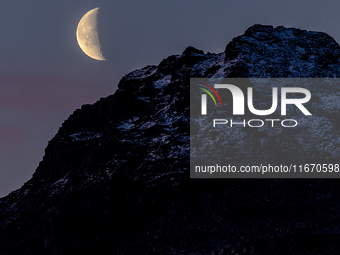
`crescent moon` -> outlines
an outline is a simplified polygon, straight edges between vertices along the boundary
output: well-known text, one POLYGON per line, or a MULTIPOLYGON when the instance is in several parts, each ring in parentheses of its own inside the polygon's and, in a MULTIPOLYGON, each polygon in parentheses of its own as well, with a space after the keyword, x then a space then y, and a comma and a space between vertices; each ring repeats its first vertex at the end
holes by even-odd
POLYGON ((97 18, 99 8, 94 8, 88 12, 82 17, 77 26, 76 35, 78 43, 83 52, 90 57, 97 60, 105 60, 105 59, 101 50, 101 47, 99 39, 98 30, 97 23, 98 25, 97 18))

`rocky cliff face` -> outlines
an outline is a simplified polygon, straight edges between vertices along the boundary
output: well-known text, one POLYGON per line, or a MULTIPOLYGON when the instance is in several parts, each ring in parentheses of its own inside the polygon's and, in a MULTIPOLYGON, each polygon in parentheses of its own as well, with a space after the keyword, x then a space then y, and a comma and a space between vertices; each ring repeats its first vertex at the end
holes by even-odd
POLYGON ((0 254, 238 254, 335 254, 340 252, 339 237, 339 182, 335 180, 289 180, 285 179, 263 180, 189 180, 189 77, 340 77, 339 59, 340 55, 340 46, 327 34, 290 28, 253 25, 242 35, 235 38, 226 46, 225 52, 218 54, 206 53, 189 46, 182 54, 168 57, 157 66, 150 66, 131 72, 122 78, 114 95, 101 99, 93 105, 85 105, 76 111, 64 122, 56 135, 48 144, 44 156, 32 178, 23 187, 0 200, 0 254))

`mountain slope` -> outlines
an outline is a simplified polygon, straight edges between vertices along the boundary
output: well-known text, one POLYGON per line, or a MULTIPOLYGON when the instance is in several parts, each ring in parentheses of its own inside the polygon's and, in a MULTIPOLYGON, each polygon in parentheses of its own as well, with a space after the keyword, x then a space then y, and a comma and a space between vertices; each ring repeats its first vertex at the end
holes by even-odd
POLYGON ((235 38, 226 46, 225 52, 218 54, 206 53, 189 46, 182 54, 168 57, 157 66, 150 66, 131 72, 122 78, 114 95, 101 99, 93 105, 85 105, 78 109, 64 122, 56 135, 48 144, 44 156, 32 178, 23 187, 0 200, 0 254, 234 254, 335 254, 340 251, 339 238, 339 182, 335 180, 189 180, 189 77, 339 77, 340 46, 327 34, 290 28, 253 25, 242 35, 235 38))

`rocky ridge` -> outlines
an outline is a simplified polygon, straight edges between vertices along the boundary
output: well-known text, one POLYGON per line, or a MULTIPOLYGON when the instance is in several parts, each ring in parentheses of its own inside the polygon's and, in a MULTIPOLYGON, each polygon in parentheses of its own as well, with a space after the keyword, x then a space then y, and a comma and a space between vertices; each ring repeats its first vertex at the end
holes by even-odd
MULTIPOLYGON (((237 254, 335 254, 340 251, 339 242, 339 182, 335 180, 285 180, 281 179, 265 180, 189 180, 189 77, 340 77, 340 46, 328 34, 290 28, 255 25, 227 44, 225 52, 217 54, 207 53, 189 46, 182 54, 168 57, 157 66, 150 66, 131 72, 122 78, 114 95, 101 99, 93 105, 85 105, 78 109, 63 123, 55 137, 48 144, 44 156, 32 178, 23 187, 0 199, 0 254, 237 254)), ((331 116, 338 123, 338 108, 339 96, 336 92, 328 103, 331 116)), ((329 134, 338 135, 336 126, 331 130, 325 130, 319 139, 324 140, 329 134)), ((337 157, 338 148, 336 143, 332 149, 337 157)))

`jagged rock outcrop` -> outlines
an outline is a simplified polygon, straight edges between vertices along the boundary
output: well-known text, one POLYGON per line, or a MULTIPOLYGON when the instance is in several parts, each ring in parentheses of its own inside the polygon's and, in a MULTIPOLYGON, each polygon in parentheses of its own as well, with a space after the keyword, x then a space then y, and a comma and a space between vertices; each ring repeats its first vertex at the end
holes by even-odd
POLYGON ((278 78, 282 77, 286 78, 321 77, 337 77, 338 72, 339 56, 340 48, 337 42, 331 37, 325 33, 308 31, 292 28, 288 29, 283 27, 278 27, 255 25, 247 29, 244 34, 233 39, 227 46, 225 52, 225 60, 233 63, 229 76, 242 77, 263 77, 278 78))
POLYGON ((181 55, 169 56, 157 66, 150 66, 131 72, 122 78, 114 95, 101 99, 93 105, 85 105, 78 109, 63 123, 55 137, 48 144, 44 156, 32 178, 23 187, 0 199, 0 254, 215 254, 336 254, 340 252, 339 237, 339 182, 335 180, 189 180, 189 77, 340 77, 339 46, 330 36, 323 33, 306 31, 290 28, 255 25, 227 45, 225 52, 218 54, 206 53, 189 46, 181 55))

